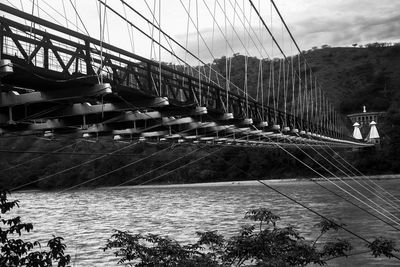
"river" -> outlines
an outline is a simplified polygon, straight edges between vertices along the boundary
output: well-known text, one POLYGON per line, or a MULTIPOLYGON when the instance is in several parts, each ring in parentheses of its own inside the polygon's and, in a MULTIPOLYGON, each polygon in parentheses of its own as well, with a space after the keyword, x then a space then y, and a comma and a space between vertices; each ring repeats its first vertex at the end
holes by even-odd
MULTIPOLYGON (((228 236, 236 232, 240 226, 251 222, 243 219, 244 213, 251 208, 266 207, 281 217, 281 225, 292 224, 309 239, 319 234, 314 226, 320 220, 317 216, 256 182, 235 182, 228 183, 201 185, 189 185, 150 187, 126 187, 79 190, 60 193, 56 192, 30 191, 13 193, 11 199, 20 199, 20 208, 12 213, 22 217, 23 222, 30 222, 34 224, 34 231, 22 237, 41 241, 43 246, 52 235, 63 236, 68 247, 68 252, 72 257, 72 266, 117 266, 116 261, 111 252, 103 252, 100 248, 104 246, 114 229, 131 231, 133 233, 157 233, 168 236, 183 242, 194 241, 196 231, 216 230, 228 236)), ((380 236, 389 237, 399 241, 400 233, 341 199, 329 193, 310 181, 281 180, 269 181, 268 184, 330 218, 335 218, 346 224, 349 229, 368 239, 380 236)), ((329 266, 400 266, 399 261, 394 259, 378 258, 362 254, 344 259, 329 261, 329 266)), ((375 182, 400 198, 400 180, 383 180, 375 182)), ((343 232, 341 236, 352 240, 356 251, 365 251, 365 244, 343 232)), ((323 183, 331 189, 336 188, 328 183, 323 183)), ((370 196, 371 201, 378 197, 370 196)))

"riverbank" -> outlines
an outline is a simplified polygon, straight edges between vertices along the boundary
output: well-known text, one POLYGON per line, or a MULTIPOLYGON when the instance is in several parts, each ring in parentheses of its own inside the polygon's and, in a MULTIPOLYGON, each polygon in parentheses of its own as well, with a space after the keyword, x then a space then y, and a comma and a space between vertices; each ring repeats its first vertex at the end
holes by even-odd
MULTIPOLYGON (((220 187, 235 186, 252 186, 260 184, 257 180, 245 180, 241 181, 235 181, 217 182, 195 183, 169 184, 157 184, 143 185, 125 186, 121 186, 101 187, 97 189, 104 190, 112 189, 131 188, 173 188, 196 187, 215 187, 222 186, 220 187)), ((334 177, 329 177, 329 180, 335 181, 346 180, 361 180, 365 179, 370 180, 391 180, 400 179, 400 174, 395 174, 391 175, 372 175, 368 176, 334 177)), ((259 180, 265 183, 270 184, 294 183, 308 181, 326 181, 326 178, 288 178, 286 179, 271 179, 259 180)))
MULTIPOLYGON (((335 180, 361 180, 365 179, 378 180, 383 180, 400 179, 400 174, 386 174, 382 175, 377 175, 359 176, 353 176, 347 177, 349 176, 343 177, 331 177, 328 179, 335 180)), ((313 178, 310 180, 319 181, 324 181, 327 179, 323 178, 319 177, 320 178, 313 178)))
MULTIPOLYGON (((247 186, 262 185, 256 180, 242 180, 240 181, 229 181, 215 182, 193 183, 185 183, 157 184, 157 183, 145 185, 137 185, 115 186, 85 187, 81 187, 73 189, 73 191, 87 190, 94 189, 99 190, 120 189, 141 188, 145 189, 168 188, 183 188, 188 187, 192 188, 201 187, 226 187, 247 186)), ((394 174, 390 175, 371 175, 367 176, 335 177, 328 177, 326 178, 332 181, 351 180, 372 180, 376 181, 383 180, 400 180, 400 174, 394 174)), ((293 184, 314 181, 323 182, 327 179, 319 177, 320 178, 295 178, 273 179, 267 179, 259 180, 264 183, 273 185, 274 184, 293 184)), ((29 193, 33 192, 48 191, 57 191, 62 189, 52 189, 48 190, 38 189, 34 189, 18 190, 18 192, 29 193)))
MULTIPOLYGON (((73 145, 66 140, 54 140, 50 142, 33 138, 22 139, 16 138, 11 142, 3 141, 1 146, 5 149, 23 151, 34 151, 38 150, 53 151, 66 147, 65 152, 72 155, 56 154, 42 157, 36 161, 31 154, 13 154, 3 158, 0 162, 2 173, 0 177, 0 187, 7 188, 17 188, 23 190, 61 190, 77 186, 85 188, 114 187, 122 184, 133 186, 146 184, 150 181, 157 185, 206 183, 225 182, 229 183, 253 180, 259 177, 264 180, 283 179, 290 179, 304 177, 310 178, 316 176, 313 170, 327 177, 343 175, 342 170, 332 163, 326 164, 323 169, 317 162, 325 162, 325 159, 316 155, 313 160, 300 151, 293 149, 292 153, 298 160, 293 158, 283 151, 274 149, 227 147, 220 151, 210 154, 206 151, 200 150, 195 146, 178 146, 171 149, 162 144, 141 143, 126 149, 122 143, 101 141, 94 143, 88 143, 84 142, 73 145), (111 154, 120 149, 124 149, 124 154, 111 154), (93 153, 93 157, 82 156, 93 153), (100 154, 110 156, 98 158, 100 154), (300 162, 306 163, 308 167, 300 162)), ((387 157, 375 151, 362 151, 338 150, 343 161, 350 162, 356 168, 367 175, 400 173, 400 170, 384 164, 378 159, 364 163, 364 159, 379 158, 383 159, 387 157)))

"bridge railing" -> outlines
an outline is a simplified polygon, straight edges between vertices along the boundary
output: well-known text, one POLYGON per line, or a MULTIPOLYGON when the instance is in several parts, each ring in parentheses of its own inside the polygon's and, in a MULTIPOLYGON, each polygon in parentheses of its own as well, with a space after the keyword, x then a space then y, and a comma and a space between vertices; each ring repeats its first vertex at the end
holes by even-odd
POLYGON ((270 125, 276 124, 325 135, 344 138, 343 134, 339 133, 339 129, 326 129, 321 126, 267 106, 263 106, 255 100, 226 90, 217 84, 203 77, 199 78, 180 71, 178 66, 170 66, 162 64, 160 72, 159 63, 148 59, 80 33, 23 12, 0 3, 0 9, 13 16, 29 21, 29 26, 4 17, 0 17, 0 34, 1 58, 7 58, 22 65, 29 70, 54 79, 68 79, 80 77, 91 77, 111 82, 113 89, 122 96, 130 91, 150 96, 165 96, 178 105, 186 106, 190 104, 200 106, 204 106, 215 115, 227 113, 232 113, 235 118, 239 119, 252 118, 255 124, 266 121, 270 125))

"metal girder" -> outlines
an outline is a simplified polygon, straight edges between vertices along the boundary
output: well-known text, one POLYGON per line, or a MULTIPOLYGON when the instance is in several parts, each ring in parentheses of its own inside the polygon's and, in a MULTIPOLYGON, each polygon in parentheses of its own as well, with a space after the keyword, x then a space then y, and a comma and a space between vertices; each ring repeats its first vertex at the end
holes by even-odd
POLYGON ((89 87, 71 88, 48 92, 36 92, 21 94, 17 93, 13 91, 8 92, 0 93, 0 107, 5 107, 45 102, 52 102, 65 100, 80 99, 84 99, 85 97, 100 96, 111 93, 111 86, 108 84, 97 84, 89 87))
MULTIPOLYGON (((46 48, 47 50, 52 51, 60 67, 60 73, 68 75, 67 70, 69 66, 72 66, 72 62, 81 60, 86 63, 87 67, 91 67, 93 62, 97 66, 102 58, 104 68, 108 68, 112 71, 107 74, 107 78, 111 80, 113 84, 124 85, 120 83, 127 83, 126 86, 131 87, 141 84, 139 87, 151 94, 160 93, 154 90, 155 87, 162 88, 161 93, 173 98, 179 104, 195 103, 201 98, 201 102, 206 104, 208 108, 221 112, 224 106, 222 99, 228 99, 227 108, 227 112, 233 112, 236 118, 243 118, 245 113, 251 116, 256 122, 268 120, 272 118, 277 118, 279 123, 286 121, 292 121, 291 116, 261 105, 253 99, 248 99, 243 96, 229 92, 217 85, 206 81, 198 82, 197 78, 191 76, 166 66, 162 66, 162 77, 161 84, 152 84, 158 82, 158 78, 153 81, 153 75, 158 76, 159 71, 157 63, 141 57, 105 43, 102 44, 106 51, 101 56, 95 47, 99 45, 99 40, 94 39, 72 31, 63 27, 17 10, 7 6, 2 7, 6 12, 36 23, 53 30, 76 38, 79 42, 69 40, 36 28, 32 29, 21 24, 2 18, 4 24, 23 32, 30 31, 37 35, 40 41, 35 46, 46 48), (60 53, 66 55, 67 59, 61 59, 60 53), (132 76, 136 78, 136 82, 130 82, 132 76), (185 100, 179 99, 184 95, 185 100), (132 65, 135 61, 139 63, 134 63, 134 68, 132 65), (59 44, 66 44, 65 47, 59 44), (73 44, 78 42, 78 46, 73 44), (124 78, 122 82, 120 78, 124 78)), ((36 40, 21 40, 23 36, 12 35, 15 45, 19 42, 31 43, 36 40)), ((38 54, 33 53, 29 56, 28 65, 32 57, 38 54)), ((87 71, 86 75, 90 75, 92 71, 87 71)), ((126 91, 121 91, 122 95, 126 91)), ((115 89, 118 91, 118 85, 115 89)))
MULTIPOLYGON (((120 112, 140 109, 141 108, 153 108, 165 106, 169 104, 167 99, 163 98, 154 98, 131 103, 109 103, 92 105, 88 103, 76 103, 68 106, 62 105, 56 106, 53 111, 46 112, 41 115, 39 110, 36 112, 40 114, 34 117, 37 120, 43 120, 79 116, 83 116, 97 114, 102 114, 112 112, 120 112)), ((7 93, 7 99, 2 98, 1 101, 3 107, 12 107, 16 105, 29 104, 38 103, 34 101, 43 97, 40 92, 35 92, 21 98, 22 95, 9 96, 13 93, 7 93)), ((120 121, 129 121, 151 119, 155 116, 161 117, 158 112, 148 114, 146 113, 139 115, 133 115, 136 113, 120 115, 120 121)), ((11 117, 4 114, 0 114, 0 123, 5 123, 11 120, 11 117)), ((110 120, 109 122, 118 121, 118 117, 110 120)), ((22 119, 24 123, 28 122, 29 120, 22 119)))
MULTIPOLYGON (((160 109, 160 111, 139 112, 139 110, 135 111, 126 111, 122 114, 108 120, 104 121, 104 123, 122 122, 131 121, 149 120, 160 119, 165 118, 166 122, 170 119, 167 119, 175 116, 197 116, 204 114, 207 114, 207 110, 203 107, 197 107, 193 109, 189 108, 174 110, 166 110, 160 109)), ((184 123, 190 123, 188 122, 180 122, 177 124, 184 123)), ((193 118, 190 122, 194 122, 193 118)), ((187 117, 187 120, 191 120, 187 117)))
POLYGON ((154 131, 150 132, 145 132, 141 133, 141 136, 144 137, 159 137, 163 136, 164 137, 168 135, 168 131, 154 131))
POLYGON ((170 126, 174 125, 187 124, 195 122, 195 119, 194 119, 190 117, 179 118, 163 117, 162 120, 163 125, 170 126))
MULTIPOLYGON (((7 129, 36 131, 74 126, 79 128, 82 121, 82 131, 127 133, 134 134, 145 132, 165 132, 162 128, 178 129, 182 133, 182 128, 190 134, 199 130, 203 135, 225 132, 256 138, 265 137, 288 141, 313 143, 318 142, 339 142, 339 140, 324 138, 325 133, 338 138, 337 128, 322 129, 320 116, 315 122, 306 121, 287 113, 262 105, 255 100, 242 95, 227 91, 220 86, 208 80, 199 81, 197 78, 165 65, 161 69, 157 62, 139 56, 119 48, 0 3, 0 10, 41 26, 37 27, 30 27, 4 17, 0 17, 1 29, 1 48, 2 58, 13 61, 20 72, 3 79, 9 82, 7 86, 26 86, 37 91, 18 95, 12 92, 0 93, 0 122, 7 129), (105 80, 111 83, 116 94, 103 97, 108 89, 103 91, 95 86, 80 87, 91 82, 86 78, 92 78, 92 83, 101 72, 105 80), (280 125, 285 129, 311 132, 315 135, 303 136, 291 136, 291 132, 268 132, 272 125, 280 125), (88 99, 102 97, 102 104, 94 104, 96 99, 90 99, 92 105, 78 102, 88 101, 88 99), (58 79, 69 82, 58 88, 52 88, 58 79), (14 46, 7 51, 3 39, 7 40, 7 46, 14 46), (263 129, 256 130, 249 126, 254 124, 263 129), (101 44, 104 49, 101 54, 97 48, 101 44), (26 83, 21 83, 21 77, 27 77, 26 83), (33 122, 32 118, 38 119, 39 123, 27 124, 33 122), (53 66, 51 66, 49 56, 53 56, 53 66), (201 102, 206 107, 194 107, 201 102), (34 47, 32 52, 27 49, 28 45, 34 47), (78 68, 79 63, 83 63, 84 68, 78 68), (47 86, 46 90, 40 90, 41 86, 47 86), (122 126, 128 129, 121 130, 122 126)), ((348 145, 362 145, 349 140, 348 145)), ((258 141, 253 140, 248 144, 257 145, 258 141)))
POLYGON ((154 126, 146 127, 141 127, 133 128, 118 130, 113 130, 112 133, 116 135, 116 134, 121 135, 125 135, 142 134, 152 132, 159 132, 159 133, 163 132, 165 136, 166 135, 168 134, 168 131, 164 130, 156 131, 151 131, 153 130, 160 127, 160 125, 152 125, 154 126))
MULTIPOLYGON (((141 108, 152 108, 156 107, 165 106, 169 104, 167 99, 163 98, 157 98, 153 99, 145 100, 139 102, 129 103, 109 103, 93 105, 89 105, 84 103, 77 103, 64 109, 57 112, 58 113, 53 115, 59 117, 74 116, 82 115, 99 114, 109 112, 117 112, 124 111, 141 108)), ((130 114, 124 114, 125 117, 127 117, 127 120, 133 120, 146 119, 146 117, 154 115, 155 114, 151 114, 145 113, 142 115, 138 115, 142 113, 134 113, 130 114)))
POLYGON ((130 121, 139 121, 144 120, 159 119, 163 118, 161 112, 157 111, 146 112, 134 111, 125 111, 124 113, 113 118, 108 120, 104 121, 104 123, 123 122, 130 121))
POLYGON ((47 120, 46 122, 42 123, 36 123, 30 124, 27 128, 30 130, 39 131, 43 130, 47 130, 59 128, 64 128, 65 126, 65 125, 62 121, 58 119, 53 119, 55 120, 47 120))

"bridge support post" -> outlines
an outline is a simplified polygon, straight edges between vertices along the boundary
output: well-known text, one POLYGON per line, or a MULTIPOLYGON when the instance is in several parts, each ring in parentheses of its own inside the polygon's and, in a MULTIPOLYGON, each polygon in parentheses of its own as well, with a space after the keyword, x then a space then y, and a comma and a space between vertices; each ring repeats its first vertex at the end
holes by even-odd
POLYGON ((4 41, 4 30, 3 25, 0 21, 0 61, 3 57, 4 41))
POLYGON ((88 128, 86 122, 86 115, 83 115, 82 121, 83 119, 82 123, 83 123, 82 127, 83 129, 87 129, 88 128))
POLYGON ((86 40, 85 43, 85 55, 86 73, 88 75, 94 75, 95 73, 95 72, 92 67, 91 62, 90 42, 86 40))
POLYGON ((151 91, 152 91, 152 85, 151 70, 151 66, 148 62, 147 65, 147 80, 148 90, 151 91))
POLYGON ((9 118, 8 123, 10 124, 14 124, 15 123, 13 119, 13 113, 11 105, 8 109, 9 113, 9 118))
POLYGON ((49 69, 49 50, 47 46, 43 46, 43 65, 44 69, 49 69))

